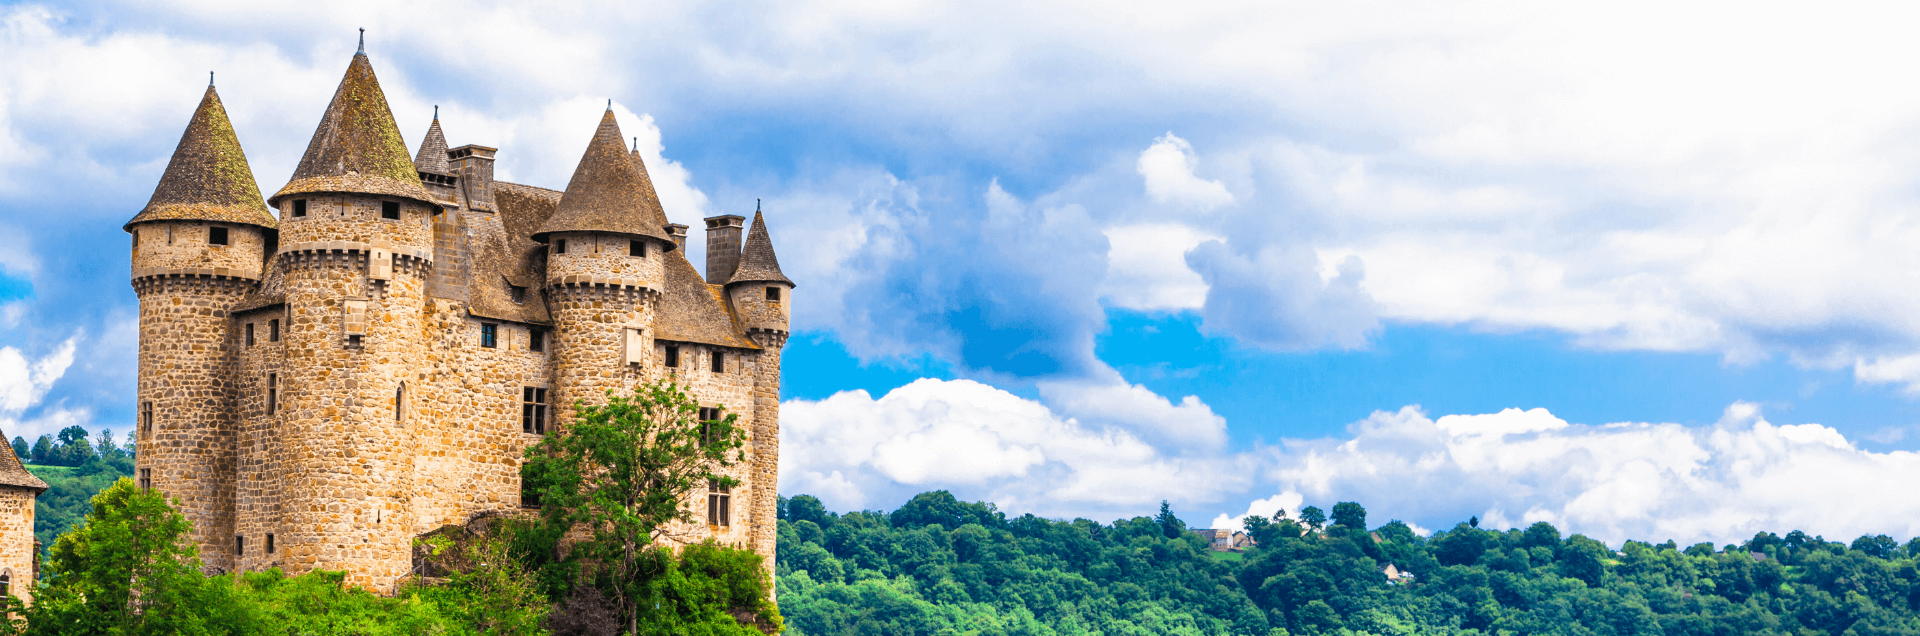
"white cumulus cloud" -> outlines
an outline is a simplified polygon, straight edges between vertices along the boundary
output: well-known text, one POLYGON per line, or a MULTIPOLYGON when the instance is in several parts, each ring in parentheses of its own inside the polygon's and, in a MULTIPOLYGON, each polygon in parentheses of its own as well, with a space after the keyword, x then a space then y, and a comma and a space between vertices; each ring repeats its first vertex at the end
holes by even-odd
POLYGON ((41 413, 39 417, 23 421, 22 416, 41 404, 47 394, 73 363, 80 335, 76 334, 37 360, 31 360, 19 349, 12 347, 0 347, 0 429, 30 438, 66 426, 86 421, 89 411, 84 408, 69 409, 62 405, 41 413))
POLYGON ((1159 138, 1139 156, 1135 167, 1144 180, 1146 191, 1153 201, 1164 204, 1175 204, 1203 209, 1210 209, 1233 202, 1234 197, 1220 181, 1204 180, 1195 175, 1198 160, 1191 143, 1169 132, 1159 138))

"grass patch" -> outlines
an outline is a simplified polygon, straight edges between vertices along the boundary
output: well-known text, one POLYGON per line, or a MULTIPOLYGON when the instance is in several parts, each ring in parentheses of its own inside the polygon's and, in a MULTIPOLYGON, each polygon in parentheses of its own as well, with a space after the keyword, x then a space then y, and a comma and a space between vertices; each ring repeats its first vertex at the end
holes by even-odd
POLYGON ((22 464, 28 471, 37 477, 44 479, 50 476, 63 477, 71 475, 77 468, 75 467, 27 464, 22 464))
POLYGON ((1245 552, 1235 552, 1231 551, 1223 552, 1209 552, 1217 560, 1238 562, 1245 560, 1246 556, 1245 552))

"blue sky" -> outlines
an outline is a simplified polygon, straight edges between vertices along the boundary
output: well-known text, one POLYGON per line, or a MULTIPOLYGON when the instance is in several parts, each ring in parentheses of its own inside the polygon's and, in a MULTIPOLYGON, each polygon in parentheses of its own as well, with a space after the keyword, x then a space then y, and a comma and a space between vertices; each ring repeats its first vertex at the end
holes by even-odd
POLYGON ((1920 475, 1920 205, 1920 91, 1899 80, 1920 49, 1884 6, 1833 4, 1816 13, 1760 10, 1744 4, 1124 3, 773 3, 750 8, 651 4, 350 3, 254 8, 186 2, 0 4, 0 428, 27 437, 74 424, 127 429, 136 337, 123 222, 144 204, 212 69, 261 187, 283 184, 365 26, 368 50, 409 144, 417 144, 437 104, 450 143, 498 146, 503 179, 562 187, 607 100, 639 142, 674 222, 765 207, 786 272, 799 283, 783 414, 782 492, 819 494, 832 508, 891 507, 914 493, 941 487, 1018 512, 1107 519, 1149 513, 1164 498, 1196 524, 1348 500, 1431 529, 1477 515, 1496 525, 1546 520, 1607 539, 1723 540, 1792 527, 1832 536, 1920 534, 1920 500, 1889 487, 1920 475))

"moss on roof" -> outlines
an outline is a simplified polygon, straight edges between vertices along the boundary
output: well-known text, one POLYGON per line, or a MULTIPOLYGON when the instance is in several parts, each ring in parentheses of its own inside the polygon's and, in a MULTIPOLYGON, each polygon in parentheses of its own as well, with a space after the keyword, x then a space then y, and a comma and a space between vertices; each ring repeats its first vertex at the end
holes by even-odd
POLYGON ((247 224, 273 229, 277 223, 266 206, 229 118, 214 88, 209 85, 148 204, 122 227, 129 230, 136 223, 160 220, 192 220, 247 224))
POLYGON ((612 110, 607 110, 554 213, 531 238, 545 243, 549 234, 560 232, 602 232, 652 238, 665 243, 664 250, 673 251, 677 247, 665 232, 666 218, 656 202, 650 202, 651 187, 645 174, 637 168, 638 163, 630 156, 612 110))
POLYGON ((414 160, 414 166, 417 171, 443 175, 452 175, 448 153, 448 146, 436 114, 414 160))
POLYGON ((364 54, 356 54, 289 183, 268 200, 273 204, 291 195, 322 192, 345 192, 403 197, 431 204, 433 200, 422 184, 368 59, 364 54))

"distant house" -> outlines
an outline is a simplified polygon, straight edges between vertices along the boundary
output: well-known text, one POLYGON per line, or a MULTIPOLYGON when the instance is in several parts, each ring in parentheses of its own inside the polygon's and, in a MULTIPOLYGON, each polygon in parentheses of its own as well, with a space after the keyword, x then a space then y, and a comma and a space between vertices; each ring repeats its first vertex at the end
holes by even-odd
POLYGON ((1257 545, 1251 536, 1244 532, 1234 532, 1232 535, 1231 548, 1236 551, 1243 550, 1257 545))
POLYGON ((1209 529, 1192 529, 1191 531, 1207 541, 1211 550, 1218 551, 1229 551, 1233 544, 1233 531, 1226 529, 1209 529))
POLYGON ((1390 563, 1384 567, 1383 573, 1390 584, 1412 583, 1416 577, 1410 572, 1399 570, 1394 564, 1390 563))

